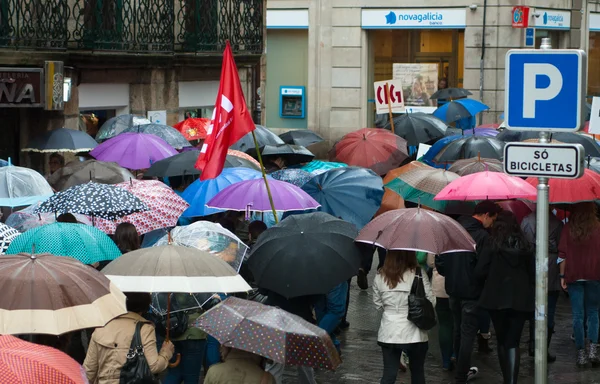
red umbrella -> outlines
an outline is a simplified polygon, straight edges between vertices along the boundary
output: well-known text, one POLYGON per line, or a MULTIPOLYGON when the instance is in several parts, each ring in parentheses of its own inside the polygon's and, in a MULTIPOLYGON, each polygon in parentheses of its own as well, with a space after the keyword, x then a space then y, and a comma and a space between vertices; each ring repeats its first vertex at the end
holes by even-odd
POLYGON ((370 128, 364 128, 357 131, 347 134, 338 142, 334 146, 329 154, 330 160, 341 162, 351 165, 369 168, 379 175, 384 175, 389 171, 400 166, 401 163, 409 156, 407 148, 407 141, 400 137, 384 129, 370 128))
POLYGON ((501 206, 503 210, 509 211, 513 213, 516 217, 519 223, 528 215, 535 210, 535 205, 531 203, 520 200, 508 200, 502 201, 496 203, 501 206))
POLYGON ((186 140, 198 140, 205 139, 207 135, 207 131, 211 121, 211 119, 205 118, 189 118, 176 124, 173 127, 183 134, 186 140))
MULTIPOLYGON (((557 179, 551 178, 549 182, 550 189, 549 198, 551 204, 560 204, 562 203, 569 204, 581 202, 595 201, 600 199, 600 175, 586 168, 582 177, 577 179, 557 179)), ((536 188, 538 184, 538 178, 528 178, 526 181, 536 188)))

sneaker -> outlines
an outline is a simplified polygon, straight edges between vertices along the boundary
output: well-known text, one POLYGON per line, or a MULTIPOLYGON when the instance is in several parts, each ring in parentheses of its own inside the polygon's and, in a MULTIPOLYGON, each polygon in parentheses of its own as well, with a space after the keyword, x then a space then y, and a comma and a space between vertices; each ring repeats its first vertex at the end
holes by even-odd
POLYGON ((588 358, 593 367, 598 367, 600 364, 600 355, 599 351, 598 344, 594 344, 592 342, 589 346, 589 351, 588 358))
POLYGON ((467 381, 469 381, 473 379, 477 376, 479 372, 478 368, 474 366, 469 369, 467 376, 467 381))
POLYGON ((577 351, 576 367, 577 366, 578 368, 582 368, 586 367, 589 361, 587 353, 585 349, 581 349, 577 351))
POLYGON ((367 274, 364 269, 360 268, 357 277, 357 285, 363 290, 369 289, 368 288, 368 283, 367 274))
POLYGON ((340 330, 346 330, 350 327, 350 323, 349 322, 344 320, 345 321, 342 321, 339 325, 340 330))

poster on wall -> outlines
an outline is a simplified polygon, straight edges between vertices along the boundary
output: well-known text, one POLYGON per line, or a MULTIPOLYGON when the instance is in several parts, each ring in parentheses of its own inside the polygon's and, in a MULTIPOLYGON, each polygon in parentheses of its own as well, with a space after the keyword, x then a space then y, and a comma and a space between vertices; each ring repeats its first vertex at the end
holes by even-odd
POLYGON ((393 63, 393 79, 397 79, 401 81, 403 88, 404 101, 407 112, 423 112, 430 113, 436 109, 435 101, 430 99, 430 96, 437 91, 438 83, 438 63, 420 64, 393 63))

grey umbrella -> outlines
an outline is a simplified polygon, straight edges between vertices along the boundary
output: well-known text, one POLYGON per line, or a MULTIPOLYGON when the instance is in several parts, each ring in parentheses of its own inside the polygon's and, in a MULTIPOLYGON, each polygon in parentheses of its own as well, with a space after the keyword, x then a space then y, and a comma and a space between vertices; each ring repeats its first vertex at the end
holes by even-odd
POLYGON ((91 136, 84 132, 78 130, 63 128, 48 131, 32 140, 22 151, 45 152, 83 152, 90 151, 95 148, 98 144, 91 136))
MULTIPOLYGON (((286 144, 282 144, 278 145, 266 145, 260 148, 262 156, 267 159, 273 157, 280 157, 286 160, 286 165, 294 165, 309 162, 315 157, 314 154, 304 147, 303 146, 286 144)), ((250 148, 247 152, 250 156, 256 157, 256 148, 250 148)))
POLYGON ((131 114, 122 114, 109 119, 101 126, 96 136, 96 141, 103 141, 111 138, 121 133, 126 129, 134 126, 151 123, 151 121, 144 117, 131 114))
POLYGON ((480 156, 486 158, 501 160, 503 158, 504 142, 495 138, 478 136, 466 136, 448 143, 438 154, 433 160, 434 162, 439 163, 453 162, 460 159, 467 159, 480 156))
POLYGON ((109 162, 105 162, 94 160, 88 160, 81 162, 76 160, 71 162, 49 176, 48 181, 56 191, 60 191, 76 185, 83 184, 92 181, 105 184, 117 184, 135 178, 129 171, 121 167, 117 163, 109 162))
POLYGON ((130 132, 137 133, 141 133, 152 134, 157 136, 164 140, 170 145, 174 148, 179 149, 192 146, 178 130, 170 126, 166 125, 152 123, 150 124, 146 124, 135 126, 125 129, 122 133, 130 132))
MULTIPOLYGON (((274 145, 285 144, 282 139, 265 127, 260 125, 256 125, 255 134, 258 142, 258 146, 261 147, 267 145, 274 145)), ((230 149, 246 152, 251 148, 255 148, 252 131, 244 136, 234 144, 230 146, 230 149)))
POLYGON ((289 144, 300 145, 306 147, 310 145, 318 143, 324 140, 321 136, 314 132, 310 130, 306 129, 296 130, 289 131, 278 136, 286 143, 289 144))
MULTIPOLYGON (((430 114, 420 113, 408 113, 394 118, 394 132, 399 136, 407 140, 407 144, 410 146, 417 146, 421 143, 427 143, 445 136, 447 125, 440 119, 430 114)), ((384 128, 389 130, 390 126, 389 121, 384 128)))
MULTIPOLYGON (((156 162, 144 173, 145 176, 160 177, 166 177, 190 175, 198 175, 202 172, 194 167, 200 153, 200 150, 190 150, 156 162)), ((261 170, 255 164, 248 160, 231 155, 227 155, 225 163, 225 168, 240 167, 248 168, 256 170, 261 170)))
POLYGON ((440 89, 430 96, 430 99, 455 99, 468 96, 473 94, 471 92, 465 89, 461 88, 447 88, 443 89, 440 89))

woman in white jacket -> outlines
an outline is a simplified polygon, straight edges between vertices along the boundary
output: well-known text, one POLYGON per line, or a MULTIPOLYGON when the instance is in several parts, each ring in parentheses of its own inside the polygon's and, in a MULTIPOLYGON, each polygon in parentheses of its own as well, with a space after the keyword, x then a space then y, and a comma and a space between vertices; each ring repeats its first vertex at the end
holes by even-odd
MULTIPOLYGON (((417 261, 415 251, 388 251, 384 265, 374 279, 373 288, 374 293, 373 298, 376 307, 383 310, 378 336, 378 343, 382 349, 384 368, 381 384, 392 384, 396 382, 402 351, 408 355, 412 384, 421 384, 425 382, 424 364, 428 348, 428 332, 420 329, 407 319, 408 313, 408 299, 417 267, 417 261)), ((424 271, 421 272, 427 298, 435 307, 435 300, 428 277, 424 271)))

